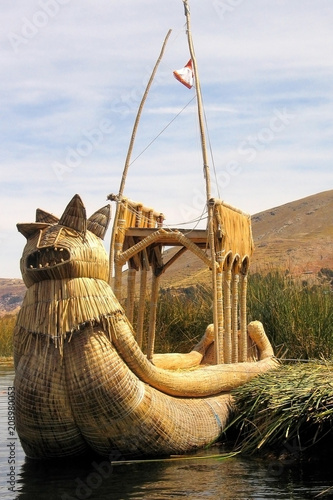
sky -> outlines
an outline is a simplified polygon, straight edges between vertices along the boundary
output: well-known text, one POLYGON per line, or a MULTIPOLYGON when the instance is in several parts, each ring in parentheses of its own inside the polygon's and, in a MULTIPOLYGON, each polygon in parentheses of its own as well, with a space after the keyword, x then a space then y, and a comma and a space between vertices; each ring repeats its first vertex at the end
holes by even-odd
MULTIPOLYGON (((20 278, 19 262, 26 239, 17 231, 16 222, 34 222, 36 207, 60 216, 73 195, 79 193, 86 207, 88 216, 107 203, 107 194, 118 192, 137 109, 168 30, 172 29, 162 61, 147 99, 137 133, 125 188, 124 195, 164 213, 167 225, 190 224, 204 212, 206 195, 194 88, 189 90, 173 77, 173 70, 182 68, 189 59, 182 0, 155 1, 151 0, 97 0, 17 0, 0 4, 1 91, 0 211, 0 278, 20 278)), ((192 0, 190 4, 193 39, 201 84, 207 127, 206 133, 213 196, 252 214, 333 188, 332 156, 333 152, 333 0, 192 0)), ((106 248, 110 238, 110 229, 106 236, 106 248)))

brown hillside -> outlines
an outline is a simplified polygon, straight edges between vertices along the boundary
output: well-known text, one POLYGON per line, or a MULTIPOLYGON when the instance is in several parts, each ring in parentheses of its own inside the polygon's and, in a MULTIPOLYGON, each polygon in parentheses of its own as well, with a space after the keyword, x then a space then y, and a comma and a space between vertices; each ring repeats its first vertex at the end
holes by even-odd
POLYGON ((0 279, 0 315, 16 313, 18 311, 23 299, 25 292, 26 288, 23 280, 17 279, 0 279))
POLYGON ((252 272, 266 267, 279 267, 288 270, 294 274, 311 273, 316 273, 322 268, 333 268, 333 189, 256 214, 252 218, 253 235, 256 247, 251 266, 252 272))

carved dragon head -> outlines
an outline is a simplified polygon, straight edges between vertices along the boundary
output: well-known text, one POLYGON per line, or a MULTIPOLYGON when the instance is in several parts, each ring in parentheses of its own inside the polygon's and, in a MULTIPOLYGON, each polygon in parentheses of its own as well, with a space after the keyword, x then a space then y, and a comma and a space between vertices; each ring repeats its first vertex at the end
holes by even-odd
POLYGON ((21 260, 21 273, 27 287, 42 280, 63 279, 68 279, 80 277, 86 277, 108 280, 108 257, 102 241, 105 235, 110 219, 110 204, 103 207, 87 219, 86 211, 80 196, 76 194, 69 203, 59 219, 55 216, 40 209, 36 210, 36 223, 17 223, 18 231, 28 239, 21 260))

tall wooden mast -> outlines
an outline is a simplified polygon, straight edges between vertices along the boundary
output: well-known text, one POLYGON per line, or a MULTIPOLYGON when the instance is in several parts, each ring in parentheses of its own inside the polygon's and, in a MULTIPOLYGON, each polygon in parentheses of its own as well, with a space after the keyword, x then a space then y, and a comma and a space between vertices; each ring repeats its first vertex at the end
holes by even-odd
POLYGON ((213 224, 214 204, 211 191, 210 172, 208 161, 206 142, 206 137, 204 121, 204 116, 202 98, 198 69, 191 32, 191 21, 188 0, 183 0, 186 19, 188 44, 192 62, 197 99, 198 116, 200 132, 203 166, 206 188, 206 198, 208 214, 208 233, 209 245, 211 253, 212 282, 213 294, 213 318, 214 326, 215 348, 215 358, 217 364, 221 362, 220 355, 220 345, 218 321, 218 304, 217 289, 216 268, 215 245, 213 224))

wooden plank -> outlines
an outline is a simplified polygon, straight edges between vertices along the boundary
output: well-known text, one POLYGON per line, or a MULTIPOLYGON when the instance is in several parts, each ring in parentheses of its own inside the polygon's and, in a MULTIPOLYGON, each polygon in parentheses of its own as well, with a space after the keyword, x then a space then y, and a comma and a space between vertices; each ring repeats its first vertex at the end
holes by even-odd
MULTIPOLYGON (((174 231, 180 232, 184 235, 191 241, 194 243, 202 245, 206 245, 207 241, 207 230, 193 230, 191 231, 187 229, 178 229, 174 231)), ((126 231, 126 237, 133 237, 139 241, 150 235, 157 230, 154 228, 128 228, 126 231)), ((159 241, 160 244, 167 246, 183 246, 176 241, 174 242, 167 239, 164 241, 159 241)), ((173 229, 169 230, 165 228, 163 229, 169 233, 172 233, 173 229)))
MULTIPOLYGON (((135 254, 130 260, 130 267, 135 269, 138 272, 141 267, 141 263, 140 256, 137 254, 135 254)), ((127 236, 126 234, 124 244, 125 249, 130 248, 135 245, 136 242, 132 236, 127 236)))

